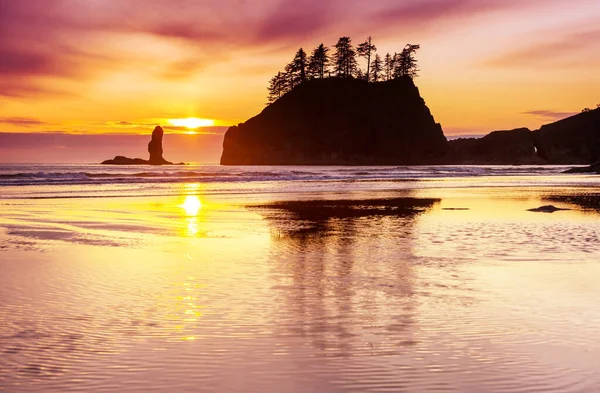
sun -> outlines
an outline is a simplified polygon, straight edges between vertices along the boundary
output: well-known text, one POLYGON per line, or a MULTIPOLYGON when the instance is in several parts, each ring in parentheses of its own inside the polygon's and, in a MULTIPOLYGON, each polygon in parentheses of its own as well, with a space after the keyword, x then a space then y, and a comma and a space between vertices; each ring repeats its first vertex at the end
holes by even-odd
POLYGON ((195 129, 201 127, 205 127, 214 126, 215 121, 211 119, 205 119, 199 118, 192 117, 188 118, 174 119, 169 119, 168 122, 172 125, 178 127, 184 127, 190 129, 195 129))

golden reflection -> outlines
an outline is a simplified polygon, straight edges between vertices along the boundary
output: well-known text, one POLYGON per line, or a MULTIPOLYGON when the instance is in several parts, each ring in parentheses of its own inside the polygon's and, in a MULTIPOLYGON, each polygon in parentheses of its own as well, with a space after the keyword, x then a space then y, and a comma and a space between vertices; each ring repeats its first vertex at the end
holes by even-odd
POLYGON ((202 204, 200 200, 197 196, 193 195, 188 195, 185 199, 185 200, 181 206, 185 211, 188 216, 197 216, 199 212, 202 207, 202 204))
MULTIPOLYGON (((198 196, 194 195, 187 195, 183 202, 180 206, 184 211, 186 216, 186 232, 187 236, 191 237, 195 237, 200 233, 200 228, 198 216, 200 212, 203 208, 203 204, 198 196)), ((185 184, 185 190, 188 192, 197 192, 201 186, 196 183, 185 184)))

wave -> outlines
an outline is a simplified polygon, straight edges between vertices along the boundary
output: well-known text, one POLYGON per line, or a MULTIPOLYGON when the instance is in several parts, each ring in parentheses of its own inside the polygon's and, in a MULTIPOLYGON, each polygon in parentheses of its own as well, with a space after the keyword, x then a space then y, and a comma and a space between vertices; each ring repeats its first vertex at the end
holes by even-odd
POLYGON ((74 185, 94 184, 159 183, 204 182, 208 183, 219 182, 260 182, 283 181, 345 181, 349 182, 366 181, 414 181, 431 179, 488 176, 535 176, 561 173, 564 168, 553 166, 462 166, 380 167, 316 167, 308 169, 293 167, 197 167, 201 170, 180 171, 152 170, 137 172, 121 170, 113 172, 90 166, 74 166, 56 171, 59 167, 45 166, 49 171, 40 171, 34 169, 45 169, 43 164, 39 167, 19 167, 20 171, 8 167, 0 168, 0 186, 51 185, 69 184, 74 185))

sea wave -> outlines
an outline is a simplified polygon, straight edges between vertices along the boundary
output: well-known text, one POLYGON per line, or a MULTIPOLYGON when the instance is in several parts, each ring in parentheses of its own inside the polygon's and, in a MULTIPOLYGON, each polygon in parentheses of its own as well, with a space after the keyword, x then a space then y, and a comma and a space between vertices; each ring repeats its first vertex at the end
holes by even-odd
POLYGON ((170 171, 167 167, 153 168, 143 171, 126 168, 117 168, 113 171, 104 167, 91 165, 69 166, 54 166, 50 165, 22 166, 0 166, 0 186, 54 185, 117 184, 133 183, 137 184, 196 182, 212 183, 217 182, 262 182, 285 181, 345 181, 349 182, 366 181, 402 181, 465 177, 490 176, 535 176, 561 173, 566 168, 554 166, 452 166, 348 167, 231 167, 211 166, 198 166, 185 171, 177 170, 170 171))

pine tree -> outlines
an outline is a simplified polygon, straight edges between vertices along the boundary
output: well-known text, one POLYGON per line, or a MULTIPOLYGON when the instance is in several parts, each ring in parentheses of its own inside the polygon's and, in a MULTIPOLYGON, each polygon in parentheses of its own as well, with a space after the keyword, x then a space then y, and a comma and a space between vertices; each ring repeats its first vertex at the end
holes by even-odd
POLYGON ((384 80, 388 81, 392 79, 393 73, 395 67, 394 66, 393 58, 390 54, 390 53, 385 54, 383 69, 384 76, 384 80))
POLYGON ((400 54, 397 56, 397 60, 395 65, 394 78, 405 76, 412 78, 418 77, 418 70, 417 61, 414 55, 419 48, 420 50, 420 45, 407 44, 400 54))
POLYGON ((268 104, 272 103, 276 101, 287 92, 287 77, 283 72, 278 72, 270 81, 268 88, 269 95, 268 96, 268 104))
POLYGON ((301 47, 297 52, 293 60, 290 64, 290 70, 292 82, 293 88, 306 80, 306 72, 308 67, 306 54, 301 47))
POLYGON ((314 49, 312 53, 309 61, 308 72, 310 78, 324 78, 326 72, 329 65, 329 48, 326 47, 321 43, 318 47, 314 49))
POLYGON ((383 64, 381 58, 377 53, 371 64, 372 80, 372 81, 377 82, 379 81, 382 76, 383 66, 383 64))
POLYGON ((372 38, 373 37, 369 36, 366 41, 358 45, 357 50, 358 55, 366 58, 367 62, 366 77, 368 83, 370 79, 370 75, 371 57, 372 53, 376 52, 377 50, 376 46, 372 44, 372 38))
POLYGON ((335 71, 338 77, 348 78, 353 76, 355 73, 357 68, 356 53, 351 43, 351 39, 348 37, 341 37, 336 45, 335 44, 336 51, 334 55, 334 63, 335 71))
POLYGON ((308 67, 306 54, 302 48, 300 48, 294 57, 292 61, 285 66, 285 71, 288 88, 290 90, 297 86, 303 82, 307 79, 307 73, 308 67))

